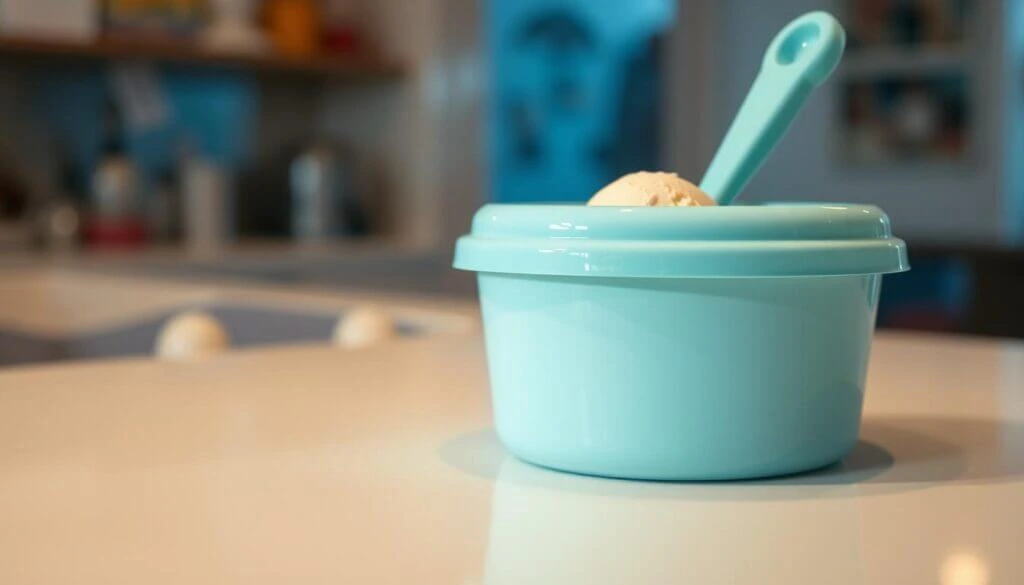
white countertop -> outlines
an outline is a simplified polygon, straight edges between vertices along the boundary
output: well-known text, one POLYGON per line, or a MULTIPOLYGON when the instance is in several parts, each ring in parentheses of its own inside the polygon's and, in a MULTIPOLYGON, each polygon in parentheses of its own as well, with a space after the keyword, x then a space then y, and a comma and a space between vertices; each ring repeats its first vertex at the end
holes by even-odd
POLYGON ((349 353, 320 346, 243 351, 192 364, 133 360, 0 370, 0 583, 279 584, 283 583, 550 584, 596 583, 966 585, 1024 584, 1024 345, 965 339, 881 335, 874 345, 862 441, 843 465, 810 474, 769 481, 689 484, 632 482, 575 476, 529 466, 508 457, 492 433, 482 341, 476 332, 405 341, 349 353))

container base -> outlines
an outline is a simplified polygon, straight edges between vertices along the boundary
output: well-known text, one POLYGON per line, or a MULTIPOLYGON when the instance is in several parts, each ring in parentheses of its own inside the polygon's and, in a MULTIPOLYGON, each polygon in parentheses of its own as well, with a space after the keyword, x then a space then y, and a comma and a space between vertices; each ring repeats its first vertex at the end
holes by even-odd
POLYGON ((549 461, 544 458, 524 455, 509 448, 510 453, 521 461, 541 468, 558 472, 594 477, 621 480, 671 482, 715 482, 746 481, 804 474, 825 468, 838 463, 853 450, 855 443, 839 452, 823 457, 793 461, 768 467, 756 467, 730 468, 726 466, 716 470, 705 469, 699 470, 672 469, 670 465, 659 471, 649 470, 648 471, 605 468, 600 466, 575 465, 549 461))

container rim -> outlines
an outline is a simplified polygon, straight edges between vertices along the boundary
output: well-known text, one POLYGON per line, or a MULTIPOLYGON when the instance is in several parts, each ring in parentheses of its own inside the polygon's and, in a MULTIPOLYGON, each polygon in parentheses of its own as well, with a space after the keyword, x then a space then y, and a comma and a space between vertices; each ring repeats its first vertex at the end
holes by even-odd
POLYGON ((606 207, 547 204, 487 204, 475 214, 471 233, 457 240, 453 267, 464 270, 516 274, 666 278, 701 277, 768 277, 842 275, 901 272, 909 269, 905 242, 892 236, 889 219, 879 207, 853 204, 775 203, 770 204, 688 208, 606 207))

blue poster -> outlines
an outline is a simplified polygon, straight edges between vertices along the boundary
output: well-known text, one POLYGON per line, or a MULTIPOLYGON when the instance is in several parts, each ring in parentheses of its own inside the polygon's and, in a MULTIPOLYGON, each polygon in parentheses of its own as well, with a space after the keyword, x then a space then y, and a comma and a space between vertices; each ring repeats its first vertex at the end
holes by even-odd
POLYGON ((494 200, 506 202, 551 201, 584 201, 604 184, 627 172, 658 168, 659 75, 657 36, 671 26, 676 13, 674 0, 636 0, 627 4, 617 0, 491 0, 488 20, 493 88, 487 126, 494 200))

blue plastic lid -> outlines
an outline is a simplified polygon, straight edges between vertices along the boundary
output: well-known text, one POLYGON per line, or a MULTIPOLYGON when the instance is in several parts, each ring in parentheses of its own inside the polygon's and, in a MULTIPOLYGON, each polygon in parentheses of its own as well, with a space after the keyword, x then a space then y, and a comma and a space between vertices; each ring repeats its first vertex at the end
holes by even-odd
POLYGON ((698 277, 772 277, 841 275, 902 272, 909 269, 905 242, 892 236, 888 217, 876 206, 841 204, 776 204, 712 207, 589 207, 581 205, 522 205, 492 204, 483 206, 474 217, 471 234, 458 239, 453 266, 458 269, 483 272, 544 275, 669 278, 698 277))

